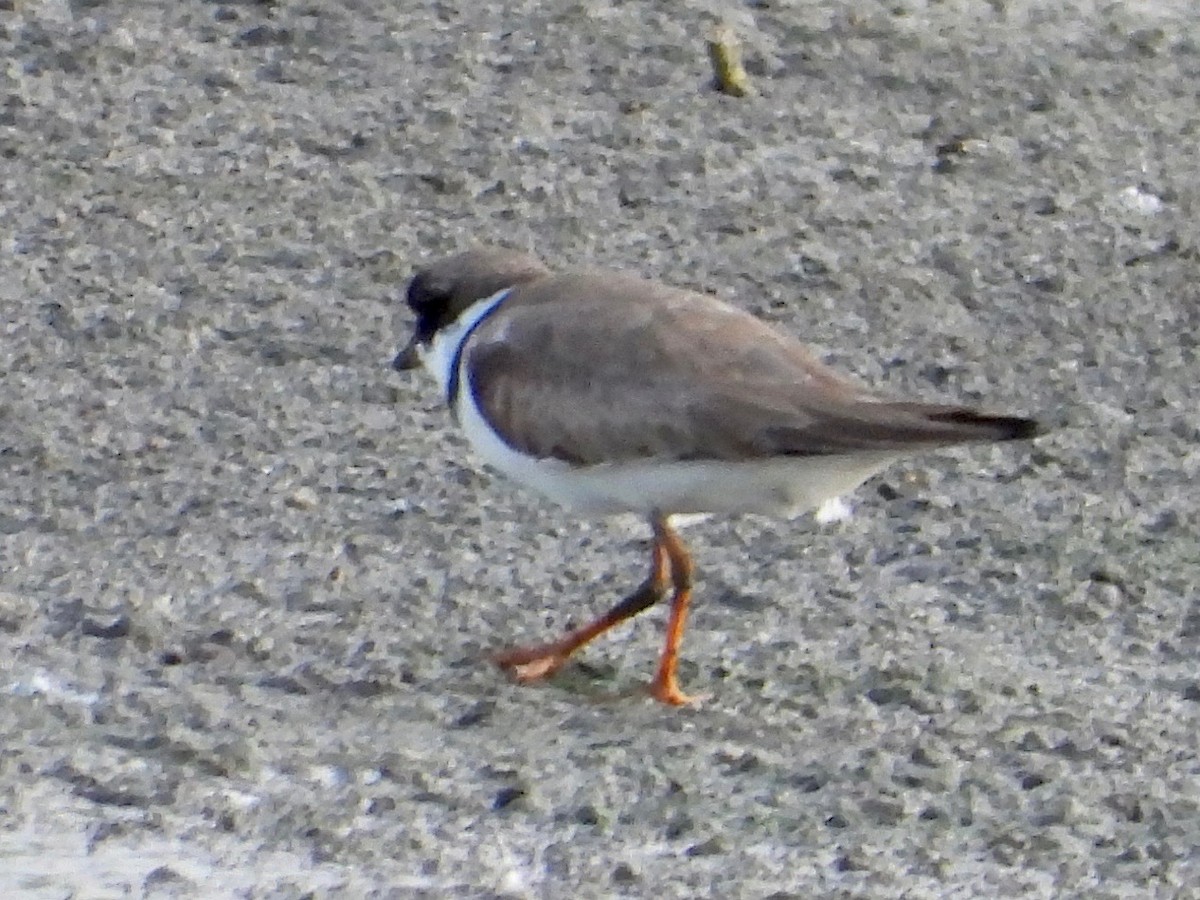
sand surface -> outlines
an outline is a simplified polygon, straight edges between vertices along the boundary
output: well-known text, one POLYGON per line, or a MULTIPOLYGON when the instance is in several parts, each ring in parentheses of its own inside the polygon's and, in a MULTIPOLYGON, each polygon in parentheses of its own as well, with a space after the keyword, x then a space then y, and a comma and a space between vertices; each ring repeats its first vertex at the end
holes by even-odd
POLYGON ((7 898, 201 897, 1112 898, 1200 896, 1200 566, 1198 358, 1200 315, 1200 12, 1193 3, 1001 0, 753 2, 139 2, 0 0, 0 894, 7 898), (518 688, 479 660, 485 650, 552 635, 604 607, 643 576, 647 534, 637 522, 578 521, 476 468, 428 378, 387 368, 411 323, 398 298, 415 265, 479 240, 535 249, 556 265, 618 266, 724 297, 803 337, 829 361, 892 393, 1040 414, 1060 427, 1036 444, 941 453, 895 467, 848 498, 853 514, 831 522, 715 521, 688 530, 701 584, 681 668, 686 689, 713 695, 699 709, 667 710, 637 696, 660 648, 661 610, 622 629, 545 687, 518 688), (739 99, 712 91, 704 38, 720 12, 740 38, 755 95, 739 99))

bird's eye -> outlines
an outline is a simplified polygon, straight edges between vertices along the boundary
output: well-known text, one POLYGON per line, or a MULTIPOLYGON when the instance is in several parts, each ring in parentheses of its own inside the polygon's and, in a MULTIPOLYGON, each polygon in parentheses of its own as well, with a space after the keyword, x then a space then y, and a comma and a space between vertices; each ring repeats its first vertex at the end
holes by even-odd
POLYGON ((435 303, 435 298, 430 290, 427 277, 423 274, 418 274, 411 281, 407 289, 406 300, 408 306, 415 312, 420 312, 427 309, 435 303))
POLYGON ((447 316, 451 303, 451 295, 443 285, 423 275, 417 275, 408 288, 406 300, 409 307, 421 320, 439 322, 447 316))

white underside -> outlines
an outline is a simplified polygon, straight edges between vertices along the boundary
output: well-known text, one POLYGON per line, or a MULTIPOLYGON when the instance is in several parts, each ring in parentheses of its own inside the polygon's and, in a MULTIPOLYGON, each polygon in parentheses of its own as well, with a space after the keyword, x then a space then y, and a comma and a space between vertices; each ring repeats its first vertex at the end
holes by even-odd
POLYGON ((560 460, 531 458, 512 449, 489 428, 466 389, 460 395, 459 420, 477 455, 498 471, 561 504, 592 514, 639 513, 689 514, 704 513, 794 515, 811 509, 854 489, 897 457, 890 455, 784 458, 747 462, 657 460, 576 468, 560 460))
MULTIPOLYGON (((753 513, 789 516, 811 510, 850 491, 903 455, 894 453, 869 453, 834 456, 784 457, 742 462, 653 460, 578 468, 560 460, 534 458, 512 449, 488 424, 476 404, 466 371, 462 371, 455 410, 459 422, 478 457, 504 475, 561 504, 590 514, 661 514, 753 513)), ((454 325, 441 329, 422 356, 423 365, 433 374, 445 396, 459 343, 475 324, 506 296, 506 291, 474 304, 454 325)))

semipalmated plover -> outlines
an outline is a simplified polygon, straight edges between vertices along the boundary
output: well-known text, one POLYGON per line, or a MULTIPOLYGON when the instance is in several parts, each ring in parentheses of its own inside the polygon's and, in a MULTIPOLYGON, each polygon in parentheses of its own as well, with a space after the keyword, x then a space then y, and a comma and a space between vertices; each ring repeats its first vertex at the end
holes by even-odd
POLYGON ((649 694, 668 705, 686 703, 675 674, 692 588, 693 562, 671 523, 672 515, 722 513, 797 514, 850 491, 898 458, 951 444, 1033 438, 1042 431, 1034 420, 954 406, 888 400, 823 365, 801 343, 746 312, 711 297, 611 271, 553 272, 530 254, 481 247, 436 262, 415 274, 407 290, 407 303, 417 318, 412 338, 392 363, 400 371, 423 365, 436 379, 449 408, 480 458, 507 476, 567 506, 589 514, 637 513, 647 518, 653 531, 651 568, 647 580, 606 614, 548 644, 506 650, 494 659, 520 681, 538 680, 555 672, 585 643, 672 593, 665 643, 649 694))

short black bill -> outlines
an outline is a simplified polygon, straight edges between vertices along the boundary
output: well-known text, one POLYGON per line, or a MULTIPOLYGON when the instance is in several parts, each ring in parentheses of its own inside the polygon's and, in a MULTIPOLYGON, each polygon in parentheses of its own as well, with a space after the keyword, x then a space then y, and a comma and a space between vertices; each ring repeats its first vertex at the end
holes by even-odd
POLYGON ((418 343, 415 336, 403 349, 401 349, 392 361, 392 368, 397 371, 407 371, 419 367, 421 363, 420 356, 418 352, 418 343))

